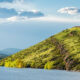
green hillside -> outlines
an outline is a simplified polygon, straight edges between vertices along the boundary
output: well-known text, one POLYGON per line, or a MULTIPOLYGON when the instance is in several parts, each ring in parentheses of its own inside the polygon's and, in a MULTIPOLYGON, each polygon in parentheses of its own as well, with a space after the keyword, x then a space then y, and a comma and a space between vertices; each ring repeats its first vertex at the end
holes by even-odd
POLYGON ((11 67, 22 68, 26 67, 24 68, 30 68, 28 67, 34 68, 38 68, 53 69, 69 70, 73 70, 78 71, 80 70, 80 27, 74 27, 70 29, 67 29, 43 41, 27 49, 21 51, 15 54, 1 60, 0 61, 0 66, 11 67))

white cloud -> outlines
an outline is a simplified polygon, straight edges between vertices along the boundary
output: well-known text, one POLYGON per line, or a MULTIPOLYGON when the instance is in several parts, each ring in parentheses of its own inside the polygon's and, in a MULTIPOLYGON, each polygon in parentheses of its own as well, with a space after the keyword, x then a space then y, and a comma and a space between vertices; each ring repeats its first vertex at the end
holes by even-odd
POLYGON ((31 20, 27 17, 23 17, 17 16, 12 16, 14 17, 6 18, 7 22, 17 22, 22 21, 26 21, 31 20))
POLYGON ((18 19, 18 17, 16 16, 12 16, 14 17, 6 18, 7 21, 17 21, 18 19))
POLYGON ((25 0, 14 0, 14 1, 10 3, 11 2, 0 2, 0 8, 3 8, 12 9, 12 8, 16 10, 17 11, 30 11, 37 10, 35 6, 36 5, 32 5, 34 4, 28 2, 27 3, 23 1, 25 0))
POLYGON ((71 15, 80 13, 80 9, 79 9, 75 7, 64 7, 66 8, 62 8, 57 11, 61 13, 66 13, 71 15))
POLYGON ((22 11, 18 12, 14 9, 1 8, 0 9, 0 18, 6 18, 16 16, 22 16, 30 18, 35 17, 41 17, 45 15, 41 12, 39 11, 22 11))
POLYGON ((4 18, 0 18, 0 23, 11 22, 16 22, 25 21, 30 20, 26 17, 13 16, 14 17, 4 18))
MULTIPOLYGON (((73 19, 69 18, 60 17, 50 16, 44 16, 32 17, 24 16, 25 14, 26 16, 28 12, 29 15, 29 12, 33 14, 37 14, 38 12, 40 15, 41 12, 37 10, 35 6, 31 3, 25 3, 24 0, 15 0, 12 2, 0 2, 0 8, 10 9, 8 10, 14 9, 18 14, 17 15, 13 15, 5 18, 3 19, 4 18, 0 18, 0 23, 3 22, 13 22, 28 21, 41 21, 56 22, 80 22, 80 19, 78 18, 71 18, 73 19), (26 11, 26 14, 25 13, 26 11), (22 13, 24 14, 21 14, 22 13)), ((66 7, 64 8, 63 8, 59 10, 58 11, 58 12, 63 13, 72 14, 70 15, 80 13, 80 9, 78 9, 74 7, 66 7)), ((43 12, 42 14, 44 15, 43 12)), ((36 15, 32 15, 34 16, 36 15)))
POLYGON ((80 19, 78 18, 67 18, 61 17, 49 16, 45 16, 43 17, 37 18, 33 18, 29 19, 31 20, 35 21, 33 20, 38 21, 42 21, 55 22, 80 22, 80 19))
POLYGON ((35 8, 34 8, 33 4, 32 4, 28 2, 29 3, 24 2, 24 0, 8 0, 8 3, 7 1, 6 3, 5 0, 2 2, 0 2, 0 18, 6 18, 16 16, 23 16, 31 18, 32 17, 39 17, 44 16, 44 13, 43 13, 35 8), (9 2, 9 1, 13 1, 11 2, 9 2))
POLYGON ((23 22, 32 21, 37 21, 42 22, 40 21, 45 22, 80 22, 80 19, 74 18, 70 19, 72 18, 64 18, 60 17, 48 16, 36 18, 32 18, 24 17, 16 16, 12 16, 14 17, 6 18, 2 19, 4 18, 0 18, 0 23, 9 22, 20 22, 25 21, 23 22))

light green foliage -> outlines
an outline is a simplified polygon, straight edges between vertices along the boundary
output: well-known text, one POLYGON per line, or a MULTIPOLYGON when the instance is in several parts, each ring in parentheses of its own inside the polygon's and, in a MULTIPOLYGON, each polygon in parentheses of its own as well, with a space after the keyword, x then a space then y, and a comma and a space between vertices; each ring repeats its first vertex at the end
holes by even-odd
POLYGON ((50 61, 52 62, 47 62, 44 67, 44 69, 55 69, 55 65, 54 67, 55 63, 55 61, 50 61))
POLYGON ((13 67, 20 68, 24 68, 25 67, 25 63, 19 59, 14 60, 16 61, 5 61, 4 66, 7 67, 13 67))

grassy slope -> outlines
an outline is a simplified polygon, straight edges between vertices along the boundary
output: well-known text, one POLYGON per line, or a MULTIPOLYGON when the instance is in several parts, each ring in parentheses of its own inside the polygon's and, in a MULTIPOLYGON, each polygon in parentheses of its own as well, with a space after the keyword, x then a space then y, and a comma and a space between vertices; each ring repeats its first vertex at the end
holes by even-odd
POLYGON ((1 60, 0 63, 1 66, 12 67, 19 67, 17 68, 26 67, 38 68, 53 69, 59 69, 74 70, 80 70, 80 27, 73 27, 73 28, 62 31, 62 32, 50 37, 50 38, 47 39, 27 49, 21 51, 11 56, 1 60))

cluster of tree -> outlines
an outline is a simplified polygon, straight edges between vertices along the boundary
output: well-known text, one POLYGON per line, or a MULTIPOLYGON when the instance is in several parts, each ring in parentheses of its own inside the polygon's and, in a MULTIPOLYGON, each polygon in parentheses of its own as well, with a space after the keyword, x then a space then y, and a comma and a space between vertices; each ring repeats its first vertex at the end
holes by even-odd
POLYGON ((4 66, 7 67, 13 67, 20 68, 24 68, 26 66, 24 62, 22 60, 18 59, 14 60, 16 61, 5 61, 4 66))

